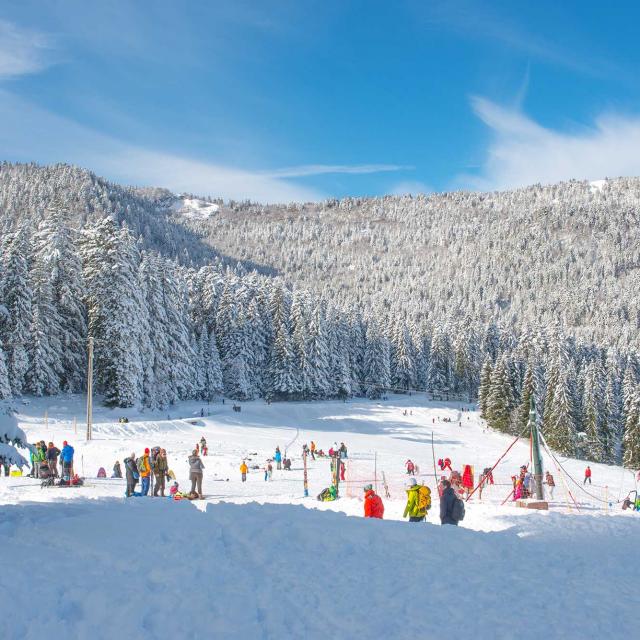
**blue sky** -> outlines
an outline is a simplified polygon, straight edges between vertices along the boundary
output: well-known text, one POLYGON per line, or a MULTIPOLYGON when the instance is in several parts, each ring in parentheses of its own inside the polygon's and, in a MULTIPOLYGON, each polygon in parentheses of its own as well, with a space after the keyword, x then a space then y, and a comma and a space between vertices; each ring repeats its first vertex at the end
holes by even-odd
POLYGON ((0 160, 77 163, 113 180, 130 184, 165 186, 176 191, 268 201, 458 189, 494 189, 573 178, 599 179, 606 176, 640 175, 640 46, 638 42, 639 4, 629 2, 610 12, 599 2, 512 2, 295 0, 110 2, 4 0, 0 6, 0 160))

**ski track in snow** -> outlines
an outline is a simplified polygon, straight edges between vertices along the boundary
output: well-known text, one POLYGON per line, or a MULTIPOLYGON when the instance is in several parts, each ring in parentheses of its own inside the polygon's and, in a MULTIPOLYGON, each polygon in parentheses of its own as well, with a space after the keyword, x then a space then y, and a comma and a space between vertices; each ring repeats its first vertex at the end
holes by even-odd
MULTIPOLYGON (((148 637, 207 638, 357 638, 453 637, 463 634, 481 638, 574 638, 636 635, 632 608, 640 565, 633 548, 640 529, 640 516, 591 498, 574 485, 569 485, 581 511, 567 507, 562 480, 546 455, 543 462, 556 478, 555 499, 549 512, 532 512, 500 504, 510 490, 510 477, 529 457, 528 441, 517 443, 494 472, 497 484, 467 504, 467 516, 459 528, 439 527, 431 448, 432 431, 437 458, 450 456, 456 469, 473 463, 476 474, 494 463, 514 438, 486 431, 476 412, 460 411, 461 404, 427 402, 420 396, 392 396, 387 402, 243 403, 239 415, 228 405, 187 402, 166 411, 111 410, 96 406, 93 441, 84 442, 83 398, 62 396, 19 404, 19 423, 30 440, 68 440, 76 449, 76 469, 84 472, 87 485, 77 489, 41 489, 38 481, 24 477, 0 479, 0 638, 41 638, 43 626, 34 622, 37 612, 46 612, 47 621, 70 638, 118 638, 141 632, 148 637), (162 445, 183 489, 189 489, 187 456, 203 434, 209 444, 203 487, 208 500, 191 503, 157 499, 124 499, 124 480, 95 479, 99 466, 110 475, 114 461, 149 446, 162 445), (301 444, 312 440, 325 451, 344 440, 350 452, 341 500, 321 504, 313 497, 330 483, 329 460, 309 461, 309 498, 303 498, 301 444), (418 464, 421 478, 432 487, 434 505, 427 524, 410 525, 401 521, 404 504, 404 463, 408 457, 418 464), (385 500, 385 522, 363 520, 362 516, 362 485, 374 481, 374 463, 382 496, 381 472, 385 471, 392 497, 385 500), (278 445, 283 450, 300 430, 290 450, 293 471, 274 471, 273 481, 263 482, 263 467, 278 445), (240 481, 239 464, 246 457, 251 468, 246 484, 240 481), (128 416, 129 424, 118 424, 120 415, 128 416)), ((633 474, 618 467, 592 464, 594 485, 586 489, 598 498, 616 501, 636 486, 633 474)), ((581 483, 586 462, 561 459, 569 472, 581 483)))

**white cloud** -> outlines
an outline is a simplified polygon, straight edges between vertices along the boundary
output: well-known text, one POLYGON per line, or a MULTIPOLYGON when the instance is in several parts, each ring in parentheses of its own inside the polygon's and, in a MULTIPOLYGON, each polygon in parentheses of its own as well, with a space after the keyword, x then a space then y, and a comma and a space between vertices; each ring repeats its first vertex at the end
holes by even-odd
POLYGON ((610 114, 599 116, 591 127, 567 133, 556 131, 543 127, 518 110, 505 108, 483 98, 473 98, 472 103, 475 113, 491 129, 493 136, 479 176, 462 176, 459 181, 486 190, 528 185, 540 182, 546 184, 571 179, 595 179, 609 177, 640 175, 640 117, 626 117, 610 114))
POLYGON ((10 22, 0 20, 0 79, 34 73, 38 72, 52 64, 53 44, 50 37, 38 31, 23 29, 10 22))
POLYGON ((169 153, 139 147, 100 133, 82 125, 44 110, 5 91, 0 91, 0 147, 3 159, 19 161, 35 161, 46 163, 71 163, 85 167, 108 179, 126 184, 166 187, 176 192, 189 192, 232 199, 249 199, 262 202, 308 201, 322 199, 323 194, 313 189, 257 172, 197 160, 169 153))
POLYGON ((401 171, 412 168, 404 166, 391 164, 340 165, 329 165, 315 164, 284 168, 266 172, 263 174, 272 177, 300 177, 327 174, 366 174, 401 171))

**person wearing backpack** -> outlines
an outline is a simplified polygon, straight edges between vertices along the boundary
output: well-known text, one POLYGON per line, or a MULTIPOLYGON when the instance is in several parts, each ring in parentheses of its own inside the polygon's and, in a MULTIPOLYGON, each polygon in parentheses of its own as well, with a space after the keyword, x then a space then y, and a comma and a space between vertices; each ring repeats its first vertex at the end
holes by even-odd
POLYGON ((165 450, 161 449, 155 458, 154 467, 155 486, 153 492, 153 496, 157 497, 160 491, 161 497, 165 497, 165 482, 168 472, 168 463, 165 450))
POLYGON ((411 478, 409 482, 409 486, 406 491, 407 493, 407 503, 404 510, 403 517, 409 516, 409 522, 423 522, 431 505, 430 496, 430 492, 429 488, 423 485, 418 485, 415 478, 411 478))
POLYGON ((383 519, 384 511, 384 506, 381 498, 375 492, 372 485, 370 483, 364 487, 365 496, 364 494, 364 518, 374 518, 383 519))
POLYGON ((151 467, 149 458, 150 450, 149 448, 145 448, 144 453, 137 461, 137 467, 141 480, 141 495, 147 496, 150 488, 150 481, 151 467))
POLYGON ((126 497, 132 497, 134 494, 136 485, 139 478, 139 474, 136 462, 135 453, 132 453, 129 457, 124 460, 126 480, 127 485, 126 490, 126 497))
POLYGON ((74 448, 65 441, 63 443, 63 447, 60 454, 60 458, 62 462, 63 469, 62 474, 65 480, 69 481, 73 475, 73 466, 74 448))
POLYGON ((456 494, 449 481, 445 479, 443 482, 444 489, 440 503, 440 519, 442 524, 458 525, 459 521, 464 518, 464 503, 456 494))

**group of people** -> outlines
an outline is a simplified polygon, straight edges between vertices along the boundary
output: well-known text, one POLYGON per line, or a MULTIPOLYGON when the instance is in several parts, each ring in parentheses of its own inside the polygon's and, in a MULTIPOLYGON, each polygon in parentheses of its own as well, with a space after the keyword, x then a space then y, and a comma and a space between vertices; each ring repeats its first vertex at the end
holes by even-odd
MULTIPOLYGON (((413 523, 424 522, 431 507, 431 492, 428 486, 418 483, 415 477, 410 477, 406 491, 407 495, 407 502, 402 516, 413 523)), ((464 517, 464 503, 456 494, 449 481, 445 477, 442 481, 443 485, 443 492, 440 498, 440 524, 457 525, 464 517)), ((384 515, 384 505, 382 499, 375 491, 371 484, 366 484, 364 488, 364 517, 382 519, 384 515)))
POLYGON ((60 483, 70 484, 74 475, 73 467, 74 451, 73 447, 65 440, 61 449, 55 446, 53 442, 46 443, 42 440, 33 445, 30 454, 31 470, 28 477, 30 477, 42 480, 48 480, 56 478, 60 478, 60 483), (57 470, 59 465, 60 471, 57 470))
MULTIPOLYGON (((152 480, 155 480, 152 496, 157 497, 165 497, 166 482, 170 479, 166 450, 159 447, 145 448, 143 454, 138 458, 134 452, 124 460, 126 483, 126 497, 149 495, 152 480), (140 482, 140 491, 136 493, 136 486, 140 482)), ((117 473, 120 469, 118 462, 114 467, 114 476, 118 478, 117 473)))

